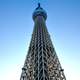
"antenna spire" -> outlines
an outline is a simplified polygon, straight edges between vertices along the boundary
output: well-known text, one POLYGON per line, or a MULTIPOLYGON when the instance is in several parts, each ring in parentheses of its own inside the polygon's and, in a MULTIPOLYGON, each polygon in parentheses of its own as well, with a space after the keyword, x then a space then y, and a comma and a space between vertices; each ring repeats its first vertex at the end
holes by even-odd
POLYGON ((38 7, 40 7, 40 3, 38 3, 38 7))

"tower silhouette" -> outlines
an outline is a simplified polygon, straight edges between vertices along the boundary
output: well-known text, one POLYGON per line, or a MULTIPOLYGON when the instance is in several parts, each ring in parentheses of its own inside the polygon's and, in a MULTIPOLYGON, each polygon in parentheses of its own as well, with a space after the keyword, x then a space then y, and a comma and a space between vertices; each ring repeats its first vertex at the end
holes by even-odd
POLYGON ((63 71, 64 71, 61 66, 58 58, 53 45, 52 44, 52 40, 51 42, 50 36, 47 29, 46 24, 45 22, 47 18, 47 14, 44 9, 40 6, 40 2, 38 5, 38 6, 33 13, 34 27, 31 40, 27 56, 26 57, 24 65, 22 69, 22 73, 20 79, 21 80, 66 80, 65 76, 63 71))

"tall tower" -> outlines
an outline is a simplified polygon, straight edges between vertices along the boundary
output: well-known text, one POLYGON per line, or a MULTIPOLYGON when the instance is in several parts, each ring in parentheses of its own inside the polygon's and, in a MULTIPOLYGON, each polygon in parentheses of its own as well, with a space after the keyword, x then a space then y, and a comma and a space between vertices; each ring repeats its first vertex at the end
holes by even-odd
POLYGON ((37 8, 35 10, 33 14, 34 25, 34 29, 33 31, 31 40, 27 56, 26 57, 24 65, 22 69, 22 72, 20 80, 66 80, 65 76, 63 71, 64 71, 61 66, 57 56, 54 48, 51 41, 50 36, 47 29, 46 24, 45 22, 47 18, 47 14, 44 9, 40 6, 40 3, 39 3, 37 8))

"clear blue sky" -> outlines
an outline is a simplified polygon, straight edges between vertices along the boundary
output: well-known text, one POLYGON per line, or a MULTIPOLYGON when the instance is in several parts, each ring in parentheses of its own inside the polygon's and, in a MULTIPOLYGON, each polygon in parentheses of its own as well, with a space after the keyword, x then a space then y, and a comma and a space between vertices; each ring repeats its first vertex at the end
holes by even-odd
MULTIPOLYGON (((32 19, 32 14, 37 5, 38 0, 0 0, 0 80, 19 80, 20 78, 21 73, 21 69, 23 66, 24 62, 28 49, 34 24, 34 23, 32 19)), ((46 22, 48 30, 51 36, 52 41, 58 56, 61 64, 64 70, 67 80, 80 80, 80 0, 41 0, 41 5, 46 11, 48 15, 47 21, 46 22)))

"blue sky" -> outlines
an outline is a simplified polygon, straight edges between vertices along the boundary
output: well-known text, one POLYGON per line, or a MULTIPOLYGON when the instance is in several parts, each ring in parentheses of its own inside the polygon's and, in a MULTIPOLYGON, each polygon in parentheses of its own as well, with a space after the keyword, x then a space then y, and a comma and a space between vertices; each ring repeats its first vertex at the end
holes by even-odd
MULTIPOLYGON (((24 62, 28 49, 31 38, 32 33, 34 25, 34 23, 32 19, 32 14, 37 5, 38 0, 4 0, 0 0, 0 80, 19 80, 20 78, 21 73, 21 69, 23 66, 24 62)), ((58 56, 63 69, 66 76, 67 80, 80 80, 80 43, 80 1, 78 0, 39 0, 41 2, 41 6, 45 9, 48 15, 46 22, 47 27, 50 34, 51 38, 52 41, 58 56)))

